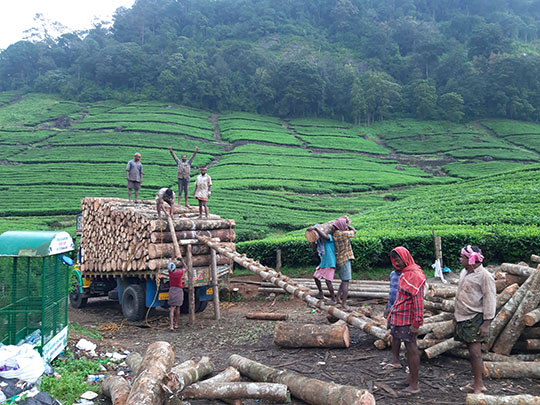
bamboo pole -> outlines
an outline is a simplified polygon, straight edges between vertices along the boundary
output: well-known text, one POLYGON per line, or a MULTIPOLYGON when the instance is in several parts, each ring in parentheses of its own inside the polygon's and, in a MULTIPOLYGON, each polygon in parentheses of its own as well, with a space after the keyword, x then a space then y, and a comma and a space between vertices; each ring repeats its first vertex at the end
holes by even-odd
POLYGON ((217 261, 217 257, 215 249, 211 249, 211 269, 212 279, 213 293, 214 315, 214 319, 219 321, 220 317, 220 301, 218 284, 217 261))
POLYGON ((195 322, 195 295, 194 278, 194 274, 192 262, 192 256, 191 245, 187 245, 186 264, 188 272, 188 280, 189 284, 188 288, 189 294, 189 321, 192 326, 195 322))
POLYGON ((283 371, 266 366, 238 355, 232 354, 229 359, 229 365, 238 369, 240 373, 255 381, 265 381, 283 384, 287 385, 290 390, 292 395, 312 405, 375 405, 375 400, 372 394, 366 390, 360 389, 354 387, 325 382, 320 380, 305 377, 289 371, 283 371))
POLYGON ((318 300, 310 295, 308 291, 291 284, 289 278, 278 273, 272 269, 262 265, 258 262, 230 249, 226 247, 221 247, 220 244, 207 239, 201 236, 200 240, 221 254, 230 258, 240 265, 259 275, 263 280, 272 282, 275 285, 287 291, 288 293, 305 301, 309 304, 322 310, 327 312, 337 318, 345 321, 351 325, 360 328, 365 332, 385 341, 388 344, 391 338, 388 330, 381 327, 373 320, 363 315, 356 313, 348 313, 339 309, 334 306, 327 306, 322 300, 318 300))

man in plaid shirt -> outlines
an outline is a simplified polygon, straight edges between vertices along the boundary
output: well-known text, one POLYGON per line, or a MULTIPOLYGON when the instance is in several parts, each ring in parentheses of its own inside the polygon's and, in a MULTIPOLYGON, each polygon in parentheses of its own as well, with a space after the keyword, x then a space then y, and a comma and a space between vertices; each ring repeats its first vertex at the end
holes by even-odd
POLYGON ((350 219, 345 216, 334 221, 335 230, 333 234, 336 259, 336 269, 341 279, 341 283, 336 296, 337 303, 341 303, 343 310, 348 312, 352 309, 346 304, 348 295, 348 284, 352 277, 351 260, 354 259, 354 255, 350 241, 355 235, 356 231, 350 224, 350 219))
POLYGON ((390 310, 389 320, 390 326, 390 332, 392 336, 392 345, 394 350, 394 343, 399 348, 402 340, 405 342, 407 353, 407 361, 409 368, 408 386, 401 393, 404 395, 411 395, 420 392, 418 378, 420 357, 416 341, 417 337, 418 329, 423 323, 423 300, 424 294, 425 276, 420 266, 417 265, 407 249, 403 247, 397 247, 391 253, 391 257, 392 263, 396 270, 400 270, 403 274, 399 277, 397 296, 390 310))

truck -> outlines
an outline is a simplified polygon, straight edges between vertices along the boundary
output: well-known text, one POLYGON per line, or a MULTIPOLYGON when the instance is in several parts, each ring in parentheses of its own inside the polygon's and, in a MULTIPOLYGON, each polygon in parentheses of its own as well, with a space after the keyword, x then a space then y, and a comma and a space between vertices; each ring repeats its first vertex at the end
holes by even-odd
MULTIPOLYGON (((126 243, 117 243, 113 240, 108 243, 119 248, 113 252, 110 260, 97 260, 96 248, 86 233, 94 235, 97 224, 93 223, 95 215, 91 216, 85 207, 96 204, 94 198, 92 203, 85 204, 83 199, 83 212, 77 216, 76 237, 77 255, 72 286, 69 296, 70 305, 74 308, 84 308, 90 298, 103 297, 119 302, 123 315, 130 321, 144 320, 149 308, 163 307, 167 308, 168 293, 169 287, 167 270, 175 267, 175 259, 163 257, 152 259, 148 257, 148 246, 152 243, 149 236, 144 240, 146 244, 139 265, 133 264, 134 268, 129 271, 116 265, 115 254, 121 256, 126 248, 126 243), (92 255, 91 264, 87 258, 92 255), (113 262, 112 266, 107 262, 113 262)), ((204 260, 194 260, 193 272, 195 304, 195 312, 203 312, 207 306, 208 301, 213 299, 213 292, 210 262, 205 256, 193 257, 204 260)), ((189 217, 185 214, 175 222, 181 230, 188 221, 192 230, 177 234, 182 238, 188 236, 195 244, 197 235, 212 236, 213 230, 204 230, 211 225, 189 217)), ((232 261, 224 264, 222 259, 218 264, 218 277, 222 277, 232 271, 232 261)), ((99 221, 99 226, 105 225, 111 234, 119 233, 108 223, 117 224, 113 217, 112 221, 99 221)), ((107 204, 112 206, 103 212, 112 212, 120 206, 124 207, 128 204, 121 200, 121 203, 107 204)), ((185 271, 184 278, 185 297, 188 297, 189 280, 185 271)), ((181 309, 182 313, 189 313, 189 300, 185 299, 181 309)), ((229 229, 233 232, 227 238, 234 239, 233 222, 229 229)), ((149 208, 134 207, 135 212, 149 208)), ((161 249, 168 247, 167 243, 160 243, 161 249)), ((221 230, 216 230, 220 236, 225 233, 221 230)), ((127 249, 133 250, 128 243, 127 249)), ((115 202, 121 199, 114 199, 115 202)))

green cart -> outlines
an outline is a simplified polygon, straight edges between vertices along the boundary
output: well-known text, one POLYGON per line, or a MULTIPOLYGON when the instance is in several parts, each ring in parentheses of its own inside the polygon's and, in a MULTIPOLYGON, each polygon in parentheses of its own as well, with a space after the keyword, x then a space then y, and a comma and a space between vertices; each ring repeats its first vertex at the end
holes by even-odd
POLYGON ((73 240, 67 232, 40 231, 9 231, 0 235, 0 342, 7 345, 16 344, 22 341, 35 344, 43 358, 48 361, 56 357, 67 346, 68 318, 69 272, 70 258, 64 255, 74 249, 73 240))

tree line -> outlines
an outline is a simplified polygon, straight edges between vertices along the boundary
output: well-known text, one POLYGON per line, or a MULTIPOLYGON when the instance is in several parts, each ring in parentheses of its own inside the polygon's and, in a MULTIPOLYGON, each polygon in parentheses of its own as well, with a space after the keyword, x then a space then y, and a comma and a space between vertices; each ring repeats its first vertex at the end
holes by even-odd
POLYGON ((46 37, 38 42, 20 41, 0 52, 0 90, 57 93, 68 99, 91 101, 111 98, 126 101, 141 99, 162 100, 213 111, 244 111, 283 116, 319 116, 366 124, 387 118, 407 116, 428 119, 468 120, 478 117, 495 117, 537 121, 540 116, 540 0, 156 0, 136 0, 132 8, 118 8, 111 27, 98 22, 89 32, 72 32, 56 38, 46 37))

